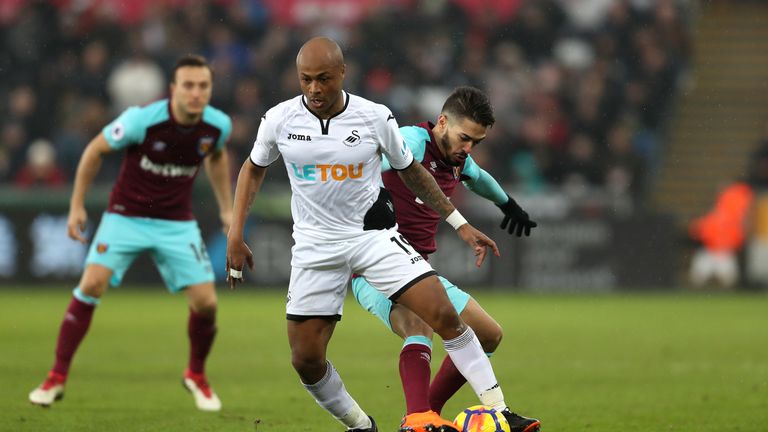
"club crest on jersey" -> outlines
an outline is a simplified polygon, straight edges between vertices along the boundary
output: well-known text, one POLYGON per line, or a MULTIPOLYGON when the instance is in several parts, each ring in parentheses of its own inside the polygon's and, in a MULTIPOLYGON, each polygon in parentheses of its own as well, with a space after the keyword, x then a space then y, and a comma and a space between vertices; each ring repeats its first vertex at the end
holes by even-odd
POLYGON ((201 137, 198 143, 198 153, 200 156, 204 156, 211 152, 213 147, 214 139, 213 137, 201 137))
POLYGON ((105 253, 108 249, 108 245, 105 243, 98 243, 96 247, 96 252, 100 254, 101 254, 105 253))
POLYGON ((453 173, 454 179, 458 179, 460 177, 461 171, 460 167, 453 167, 453 173))
POLYGON ((432 172, 436 172, 437 167, 437 163, 434 161, 430 161, 430 169, 432 172))
POLYGON ((165 142, 161 141, 155 141, 152 145, 152 150, 155 151, 160 152, 165 150, 167 146, 167 144, 165 142))
POLYGON ((357 130, 352 130, 349 136, 343 141, 344 145, 348 146, 349 147, 354 147, 360 144, 361 140, 359 134, 357 130))

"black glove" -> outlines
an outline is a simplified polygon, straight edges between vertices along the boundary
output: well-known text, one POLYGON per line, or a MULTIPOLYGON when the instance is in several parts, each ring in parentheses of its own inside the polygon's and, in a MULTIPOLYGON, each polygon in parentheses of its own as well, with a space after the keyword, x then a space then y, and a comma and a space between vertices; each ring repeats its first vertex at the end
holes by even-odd
POLYGON ((531 220, 528 214, 508 195, 509 200, 504 204, 495 204, 501 209, 505 216, 500 226, 503 229, 507 229, 507 224, 509 234, 515 234, 520 238, 524 232, 525 236, 530 236, 531 229, 536 227, 537 223, 531 220))

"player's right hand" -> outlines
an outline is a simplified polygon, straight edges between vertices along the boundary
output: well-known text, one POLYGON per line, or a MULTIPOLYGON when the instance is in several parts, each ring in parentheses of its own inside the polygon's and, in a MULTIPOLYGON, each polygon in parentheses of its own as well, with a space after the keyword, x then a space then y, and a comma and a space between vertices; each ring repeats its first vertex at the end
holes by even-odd
POLYGON ((237 272, 242 272, 246 263, 251 270, 254 268, 253 255, 249 247, 241 240, 227 240, 226 270, 227 280, 230 284, 230 288, 234 290, 236 288, 236 284, 243 281, 242 273, 239 273, 239 278, 237 272), (233 275, 232 270, 236 273, 233 275))
POLYGON ((487 254, 488 248, 492 250, 495 256, 500 256, 499 250, 495 242, 483 233, 472 226, 468 223, 465 223, 456 230, 459 237, 472 247, 477 258, 475 263, 477 267, 480 267, 484 260, 487 254))
POLYGON ((85 232, 87 219, 87 213, 84 207, 72 207, 69 212, 67 226, 68 235, 71 239, 76 240, 86 245, 88 241, 82 234, 85 232))
POLYGON ((502 211, 504 213, 504 217, 500 226, 503 229, 508 229, 509 234, 513 234, 519 237, 526 236, 530 236, 531 229, 537 227, 537 223, 530 219, 529 215, 518 205, 514 199, 508 195, 508 201, 504 205, 496 204, 502 211))

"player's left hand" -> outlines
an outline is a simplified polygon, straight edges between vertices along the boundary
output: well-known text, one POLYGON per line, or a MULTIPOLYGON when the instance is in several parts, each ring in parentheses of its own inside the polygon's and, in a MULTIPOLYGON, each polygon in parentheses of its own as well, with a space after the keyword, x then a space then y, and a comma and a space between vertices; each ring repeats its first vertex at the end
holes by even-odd
POLYGON ((252 271, 254 267, 253 255, 251 250, 242 240, 238 241, 233 241, 228 239, 227 245, 226 266, 227 281, 230 283, 230 288, 234 290, 238 282, 243 282, 243 277, 242 273, 246 264, 252 271))
POLYGON ((499 250, 495 242, 483 233, 472 226, 468 223, 460 226, 457 230, 459 237, 472 247, 477 258, 475 263, 477 267, 480 267, 487 254, 488 248, 492 250, 495 256, 500 256, 499 250))
POLYGON ((519 237, 526 236, 530 236, 531 229, 537 227, 537 223, 531 220, 528 214, 508 195, 509 200, 503 205, 496 204, 502 211, 505 215, 500 226, 503 229, 508 229, 509 234, 514 234, 519 237))

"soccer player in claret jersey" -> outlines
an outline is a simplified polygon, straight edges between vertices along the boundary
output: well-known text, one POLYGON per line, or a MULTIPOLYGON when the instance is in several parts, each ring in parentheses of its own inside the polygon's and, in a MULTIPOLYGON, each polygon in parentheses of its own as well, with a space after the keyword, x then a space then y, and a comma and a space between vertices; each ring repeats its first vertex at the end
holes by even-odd
MULTIPOLYGON (((291 275, 286 308, 288 336, 293 365, 305 387, 320 405, 351 431, 378 431, 376 424, 347 392, 337 371, 326 358, 327 348, 337 321, 341 318, 344 300, 351 273, 360 274, 387 297, 410 309, 440 335, 457 368, 463 373, 484 404, 505 407, 503 396, 489 361, 473 331, 461 320, 431 266, 416 253, 397 231, 388 193, 381 186, 381 152, 411 191, 455 228, 458 235, 474 249, 477 265, 481 264, 490 248, 498 257, 498 249, 493 241, 470 225, 453 206, 424 167, 415 161, 410 149, 404 142, 394 117, 386 107, 347 93, 342 89, 345 70, 342 51, 336 43, 326 38, 314 38, 303 45, 297 56, 297 71, 303 94, 271 108, 262 120, 250 157, 242 166, 238 179, 227 249, 227 270, 232 288, 242 279, 243 265, 253 265, 253 255, 243 239, 243 230, 248 210, 264 180, 267 167, 282 154, 292 189, 291 211, 294 221, 291 275)), ((456 425, 433 414, 424 424, 425 429, 447 432, 456 432, 456 425)))
POLYGON ((192 213, 191 196, 193 183, 202 163, 212 185, 224 229, 228 230, 232 213, 229 165, 224 146, 231 133, 231 120, 226 114, 208 105, 212 90, 212 71, 204 57, 189 55, 179 59, 173 71, 170 87, 170 98, 141 107, 131 107, 103 129, 86 147, 79 163, 71 199, 68 220, 68 235, 86 244, 83 234, 87 219, 84 203, 85 195, 100 167, 104 154, 118 150, 125 151, 120 173, 90 247, 85 269, 61 324, 55 352, 55 363, 46 380, 28 395, 33 404, 48 406, 62 398, 72 358, 87 332, 95 309, 108 286, 118 286, 131 263, 142 251, 150 253, 169 291, 186 293, 189 305, 188 334, 190 345, 188 364, 181 383, 193 394, 197 408, 206 411, 219 411, 222 404, 207 382, 204 366, 215 337, 217 300, 214 285, 214 276, 199 227, 192 213))
MULTIPOLYGON (((490 103, 486 95, 474 87, 458 87, 447 99, 435 124, 425 123, 400 129, 415 158, 427 169, 447 196, 451 196, 459 182, 473 192, 495 203, 504 214, 501 227, 518 236, 530 235, 530 230, 537 225, 501 187, 496 180, 476 164, 470 155, 473 148, 485 138, 487 130, 495 121, 490 103)), ((364 277, 355 275, 352 281, 353 294, 360 304, 384 322, 387 327, 405 340, 400 356, 400 373, 406 401, 406 415, 401 426, 401 432, 419 431, 425 413, 440 413, 444 404, 466 381, 448 355, 430 386, 430 369, 432 329, 410 310, 390 300, 367 282, 364 277)), ((440 217, 436 212, 423 204, 402 182, 385 159, 382 164, 384 185, 391 192, 395 206, 398 230, 416 251, 425 259, 436 250, 436 234, 440 217)), ((473 329, 488 356, 497 348, 502 336, 501 327, 468 294, 444 278, 440 277, 447 294, 462 319, 473 329)), ((494 406, 502 412, 510 424, 512 432, 531 432, 539 430, 540 421, 517 415, 503 405, 494 406)))

